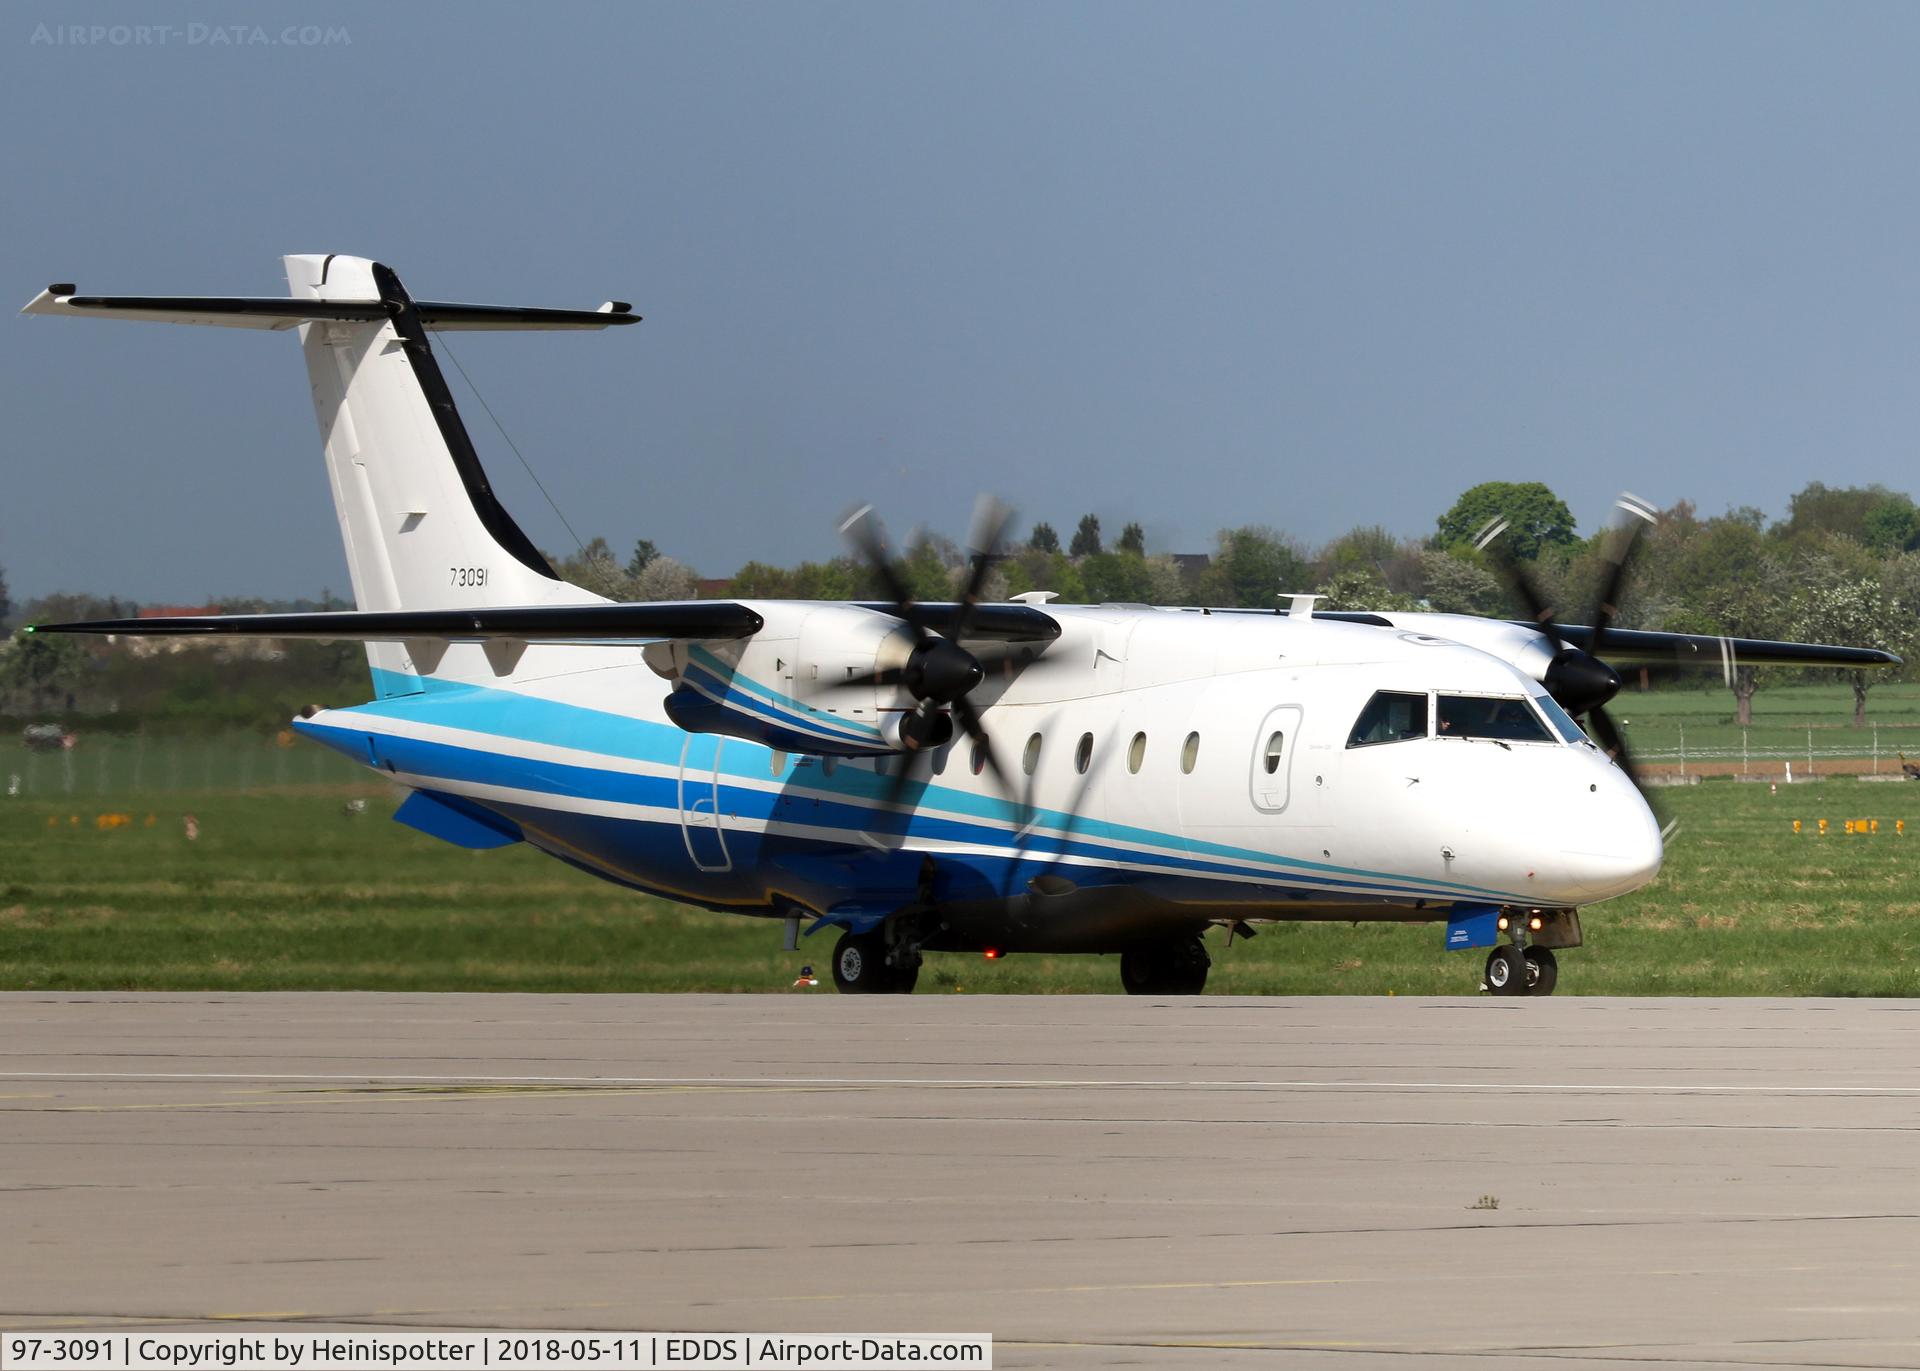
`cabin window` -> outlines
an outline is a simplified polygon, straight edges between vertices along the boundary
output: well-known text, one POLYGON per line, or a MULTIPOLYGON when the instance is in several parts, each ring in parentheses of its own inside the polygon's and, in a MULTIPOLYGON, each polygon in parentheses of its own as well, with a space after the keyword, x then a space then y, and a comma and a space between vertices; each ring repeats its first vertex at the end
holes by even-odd
POLYGON ((1200 734, 1196 731, 1188 734, 1182 748, 1180 762, 1182 774, 1191 774, 1197 762, 1200 744, 1200 734))
POLYGON ((1042 734, 1036 731, 1028 739, 1023 752, 1022 765, 1025 774, 1031 775, 1035 772, 1041 752, 1042 734))
POLYGON ((1147 741, 1146 732, 1137 732, 1131 740, 1128 756, 1128 768, 1130 773, 1137 774, 1144 763, 1147 741))
POLYGON ((1395 742, 1426 737, 1428 730, 1428 696, 1424 693, 1379 691, 1370 699, 1353 726, 1347 742, 1349 748, 1395 742))
POLYGON ((1093 735, 1089 732, 1082 735, 1076 748, 1075 761, 1076 772, 1085 775, 1091 763, 1094 741, 1093 735))
POLYGON ((836 772, 838 765, 838 758, 830 754, 822 758, 822 771, 824 775, 831 776, 836 772))
POLYGON ((1538 716, 1523 699, 1510 697, 1480 697, 1441 694, 1438 698, 1436 717, 1436 736, 1443 738, 1483 739, 1510 742, 1552 742, 1551 737, 1538 716))
POLYGON ((938 748, 933 752, 931 770, 934 775, 943 775, 953 746, 948 744, 938 748))
POLYGON ((1535 703, 1545 715, 1554 729, 1567 743, 1578 743, 1587 741, 1587 737, 1572 717, 1549 695, 1534 696, 1535 703))
POLYGON ((976 776, 981 775, 986 765, 987 749, 984 743, 976 742, 972 746, 969 765, 971 773, 976 776))
POLYGON ((1284 732, 1276 731, 1269 736, 1263 755, 1262 762, 1266 774, 1272 775, 1278 772, 1282 760, 1284 744, 1284 732))

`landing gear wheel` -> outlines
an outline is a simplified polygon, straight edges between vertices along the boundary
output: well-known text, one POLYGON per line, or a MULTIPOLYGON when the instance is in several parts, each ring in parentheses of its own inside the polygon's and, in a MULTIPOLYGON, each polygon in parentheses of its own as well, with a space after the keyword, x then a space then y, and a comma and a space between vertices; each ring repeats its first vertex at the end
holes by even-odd
POLYGON ((863 934, 843 933, 835 947, 832 966, 834 983, 843 994, 911 994, 916 984, 919 968, 918 959, 909 967, 894 966, 887 961, 888 949, 884 933, 877 929, 863 934))
POLYGON ((1485 982, 1490 993, 1499 996, 1522 995, 1528 993, 1529 976, 1526 959, 1521 950, 1509 944, 1495 947, 1488 955, 1485 968, 1485 982))
POLYGON ((1200 937, 1191 937, 1130 949, 1121 955, 1121 980, 1126 993, 1136 995, 1197 995, 1202 993, 1210 966, 1210 959, 1200 937))
POLYGON ((1531 945, 1523 951, 1527 967, 1527 994, 1541 996, 1552 994, 1557 980, 1557 961, 1550 949, 1531 945))
POLYGON ((885 961, 886 949, 883 935, 876 931, 862 934, 843 933, 836 945, 833 956, 832 971, 835 984, 842 993, 857 994, 884 993, 891 988, 891 970, 885 961))

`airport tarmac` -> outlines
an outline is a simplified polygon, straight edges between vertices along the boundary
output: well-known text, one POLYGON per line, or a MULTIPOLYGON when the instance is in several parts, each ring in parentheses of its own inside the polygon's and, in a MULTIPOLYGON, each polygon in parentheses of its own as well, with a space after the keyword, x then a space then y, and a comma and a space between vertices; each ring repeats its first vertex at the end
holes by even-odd
POLYGON ((361 1327, 992 1332, 999 1366, 1920 1366, 1920 1003, 1892 1001, 842 997, 825 990, 776 996, 176 995, 12 993, 0 999, 0 1326, 172 1326, 241 1321, 361 1327))

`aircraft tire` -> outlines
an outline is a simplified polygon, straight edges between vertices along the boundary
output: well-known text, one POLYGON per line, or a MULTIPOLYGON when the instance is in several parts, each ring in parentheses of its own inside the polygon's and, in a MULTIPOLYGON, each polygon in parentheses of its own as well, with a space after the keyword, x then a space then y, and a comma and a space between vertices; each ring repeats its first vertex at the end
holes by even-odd
POLYGON ((1126 950, 1121 957, 1121 980, 1126 993, 1137 995, 1197 995, 1203 992, 1211 961, 1200 938, 1192 936, 1126 950))
POLYGON ((1528 993, 1529 976, 1526 959, 1519 948, 1506 944, 1495 947, 1489 954, 1485 968, 1485 984, 1490 993, 1499 996, 1522 995, 1528 993))
POLYGON ((842 993, 853 994, 887 993, 894 989, 895 972, 887 963, 884 937, 878 930, 862 934, 843 933, 836 944, 832 961, 832 972, 835 985, 842 993))
POLYGON ((1527 994, 1537 996, 1549 995, 1553 993, 1557 980, 1557 960, 1550 949, 1530 945, 1524 951, 1528 974, 1527 994))

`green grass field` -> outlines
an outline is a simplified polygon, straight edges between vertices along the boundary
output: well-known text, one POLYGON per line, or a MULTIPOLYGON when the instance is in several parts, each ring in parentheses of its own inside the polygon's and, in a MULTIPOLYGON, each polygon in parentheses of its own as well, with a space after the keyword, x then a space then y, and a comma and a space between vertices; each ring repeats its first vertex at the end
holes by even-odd
MULTIPOLYGON (((373 777, 264 740, 143 744, 144 784, 134 790, 127 739, 106 763, 83 742, 70 759, 38 757, 37 785, 0 799, 0 989, 329 989, 607 991, 786 991, 804 962, 825 970, 831 931, 782 953, 777 923, 706 913, 610 887, 523 847, 470 854, 389 822, 397 796, 373 777), (125 827, 99 827, 101 814, 127 814, 125 827), (187 812, 200 822, 196 842, 182 832, 187 812), (352 798, 367 800, 364 814, 343 812, 352 798)), ((1920 785, 1834 779, 1793 788, 1719 781, 1662 791, 1659 799, 1684 825, 1657 883, 1586 913, 1587 947, 1563 955, 1560 994, 1920 995, 1920 831, 1894 836, 1895 819, 1920 827, 1920 785), (1830 836, 1793 835, 1791 820, 1830 819, 1830 836), (1843 820, 1880 819, 1877 836, 1843 837, 1843 820)), ((1468 994, 1477 983, 1479 955, 1445 953, 1439 926, 1279 925, 1227 950, 1217 946, 1209 990, 1224 993, 1468 994)), ((1114 958, 934 955, 920 978, 921 993, 1118 992, 1114 958)), ((1720 690, 1621 697, 1640 749, 1685 719, 1688 737, 1738 741, 1729 695, 1720 690)), ((1845 688, 1812 687, 1761 693, 1761 720, 1796 714, 1832 736, 1858 738, 1845 688)), ((1920 686, 1876 689, 1885 737, 1920 724, 1920 686)), ((24 774, 0 751, 0 774, 24 774)))

